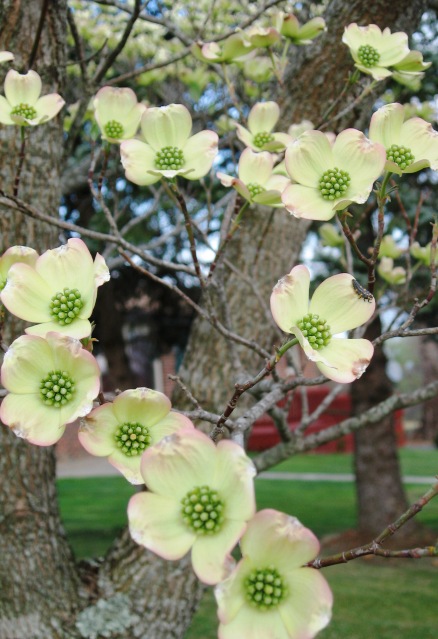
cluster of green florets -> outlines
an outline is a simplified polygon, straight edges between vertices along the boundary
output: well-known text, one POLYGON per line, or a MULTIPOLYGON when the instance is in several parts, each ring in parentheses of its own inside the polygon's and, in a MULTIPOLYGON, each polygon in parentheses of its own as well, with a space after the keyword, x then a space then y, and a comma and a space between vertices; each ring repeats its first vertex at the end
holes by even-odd
POLYGON ((410 149, 403 146, 393 144, 387 149, 386 153, 387 159, 393 162, 399 166, 399 168, 403 170, 413 163, 415 159, 410 149))
POLYGON ((158 151, 155 158, 155 165, 157 169, 164 170, 177 170, 181 169, 184 165, 185 161, 183 151, 177 147, 167 146, 158 151))
POLYGON ((322 319, 316 314, 308 314, 296 324, 298 327, 314 349, 318 350, 329 344, 331 337, 330 326, 328 326, 326 320, 322 319))
POLYGON ((74 289, 64 288, 62 292, 58 292, 52 298, 50 304, 50 312, 53 318, 62 326, 67 325, 72 323, 74 319, 78 316, 83 305, 80 293, 78 289, 74 289))
POLYGON ((20 103, 13 108, 11 112, 11 116, 14 115, 22 117, 29 120, 36 118, 37 112, 35 108, 25 103, 20 103))
POLYGON ((254 145, 259 148, 261 148, 266 144, 275 140, 274 135, 268 132, 259 132, 254 136, 253 141, 254 145))
POLYGON ((51 371, 46 377, 41 380, 40 387, 40 395, 45 404, 45 405, 60 408, 72 400, 75 389, 75 385, 69 374, 65 371, 56 370, 58 371, 51 371))
POLYGON ((124 128, 122 124, 115 120, 111 120, 106 123, 103 128, 104 128, 105 135, 109 138, 115 139, 119 139, 123 136, 124 128))
POLYGON ((198 534, 213 534, 219 531, 224 521, 224 505, 217 492, 206 486, 201 486, 194 489, 186 494, 186 496, 181 500, 182 506, 181 514, 186 525, 198 534))
POLYGON ((246 185, 249 191, 252 198, 253 198, 266 190, 265 188, 260 185, 256 183, 250 183, 246 185))
POLYGON ((270 610, 276 607, 284 600, 288 593, 288 588, 280 574, 274 567, 271 566, 263 569, 252 571, 245 579, 244 584, 246 600, 253 606, 262 611, 270 610))
POLYGON ((325 172, 321 178, 319 184, 319 189, 324 200, 334 200, 343 196, 347 190, 351 180, 349 173, 336 167, 334 169, 330 169, 325 172))
POLYGON ((151 436, 148 427, 138 423, 125 422, 118 427, 114 435, 118 447, 128 457, 141 455, 151 444, 151 436))
POLYGON ((377 65, 380 59, 380 55, 378 51, 373 47, 369 45, 361 45, 358 50, 357 54, 358 58, 364 67, 369 68, 377 65))

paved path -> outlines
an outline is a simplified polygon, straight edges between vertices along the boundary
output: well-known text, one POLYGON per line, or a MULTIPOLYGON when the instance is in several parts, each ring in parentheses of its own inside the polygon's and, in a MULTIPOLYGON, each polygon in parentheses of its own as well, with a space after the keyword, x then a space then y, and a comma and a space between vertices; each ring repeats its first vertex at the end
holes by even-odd
MULTIPOLYGON (((72 460, 58 461, 57 470, 58 477, 71 478, 83 477, 112 476, 121 476, 119 472, 107 462, 106 458, 99 458, 90 456, 90 458, 86 457, 72 460)), ((276 472, 269 471, 259 474, 260 479, 287 481, 295 481, 318 482, 322 481, 335 482, 350 482, 354 481, 354 475, 350 473, 310 473, 276 472)), ((404 483, 413 484, 421 484, 428 485, 434 483, 434 476, 405 476, 403 479, 404 483)))

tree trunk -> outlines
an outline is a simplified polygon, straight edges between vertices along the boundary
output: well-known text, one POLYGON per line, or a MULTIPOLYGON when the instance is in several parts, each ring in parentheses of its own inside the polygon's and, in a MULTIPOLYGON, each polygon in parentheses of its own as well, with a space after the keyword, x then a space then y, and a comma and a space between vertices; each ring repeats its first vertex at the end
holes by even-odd
MULTIPOLYGON (((358 532, 368 539, 378 534, 385 526, 398 518, 408 506, 401 478, 394 421, 394 415, 391 414, 379 423, 354 432, 355 454, 354 459, 358 515, 358 532)), ((351 386, 353 414, 359 415, 367 409, 390 396, 394 390, 386 372, 387 359, 381 345, 375 350, 371 363, 364 376, 351 386)), ((372 340, 381 333, 381 323, 379 317, 367 329, 365 337, 372 340)), ((415 529, 419 529, 416 522, 412 521, 397 533, 397 542, 403 536, 411 536, 415 529)))

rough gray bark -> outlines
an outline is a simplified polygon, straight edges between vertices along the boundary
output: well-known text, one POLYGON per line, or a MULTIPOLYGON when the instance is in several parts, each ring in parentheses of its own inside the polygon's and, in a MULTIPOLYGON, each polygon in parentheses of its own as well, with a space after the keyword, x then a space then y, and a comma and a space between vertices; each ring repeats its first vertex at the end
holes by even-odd
MULTIPOLYGON (((61 524, 56 495, 54 449, 29 445, 0 424, 0 472, 2 487, 0 494, 0 638, 74 639, 113 627, 112 639, 175 639, 183 635, 203 590, 191 569, 189 559, 179 562, 164 562, 133 543, 125 530, 105 559, 76 565, 61 524), (76 622, 81 623, 82 635, 77 628, 76 622)), ((28 131, 29 141, 20 182, 19 196, 43 211, 57 211, 60 200, 60 177, 63 146, 61 116, 44 125, 28 131)), ((65 64, 66 20, 66 0, 51 0, 49 6, 34 68, 43 77, 44 92, 63 92, 65 64)), ((12 0, 3 4, 0 10, 0 50, 11 50, 16 55, 15 68, 25 71, 43 3, 12 0)), ((58 232, 47 226, 3 208, 0 212, 1 253, 10 246, 18 244, 33 246, 40 252, 59 245, 58 232)), ((17 127, 0 127, 0 187, 10 193, 14 181, 20 146, 20 133, 17 127)), ((23 332, 23 323, 8 317, 3 338, 8 344, 23 332)))
MULTIPOLYGON (((0 435, 2 491, 0 495, 0 636, 11 632, 36 639, 75 639, 80 636, 75 624, 79 618, 90 635, 102 620, 100 603, 114 604, 114 639, 165 639, 182 637, 203 590, 185 561, 176 563, 165 562, 145 552, 131 541, 126 531, 116 541, 105 559, 77 567, 63 533, 56 501, 53 449, 32 447, 13 436, 2 425, 0 435), (126 613, 124 626, 116 630, 122 609, 126 613)), ((294 64, 294 81, 286 84, 282 100, 290 122, 306 117, 318 118, 325 109, 328 100, 336 96, 346 77, 340 59, 351 61, 338 37, 343 25, 351 21, 368 22, 410 30, 419 16, 423 2, 346 3, 336 0, 329 7, 329 33, 314 47, 296 57, 294 64)), ((243 231, 233 243, 230 258, 238 269, 257 279, 262 298, 266 300, 276 279, 288 271, 297 257, 308 225, 277 211, 269 224, 254 273, 249 266, 267 219, 265 210, 248 214, 243 231)), ((62 133, 59 120, 54 121, 31 131, 32 153, 26 153, 19 194, 42 210, 56 211, 59 202, 60 160, 62 133)), ((209 330, 197 324, 185 364, 186 376, 193 391, 208 405, 220 410, 234 379, 224 345, 209 330), (225 391, 215 392, 223 384, 225 391)), ((47 3, 48 11, 34 68, 43 76, 45 90, 62 90, 65 65, 66 0, 52 0, 47 3)), ((12 50, 24 68, 35 33, 42 2, 18 0, 4 0, 0 8, 0 48, 12 50)), ((234 329, 267 345, 271 344, 271 336, 263 336, 265 317, 251 292, 240 278, 232 274, 227 277, 227 296, 238 311, 232 321, 234 329)), ((41 251, 58 243, 56 232, 19 215, 1 210, 2 251, 15 243, 31 245, 41 251)), ((18 156, 19 138, 16 128, 4 127, 0 130, 2 149, 0 161, 1 189, 11 184, 18 156)), ((10 322, 4 338, 9 341, 22 332, 21 324, 10 322)), ((260 363, 245 354, 242 365, 254 371, 260 363)))

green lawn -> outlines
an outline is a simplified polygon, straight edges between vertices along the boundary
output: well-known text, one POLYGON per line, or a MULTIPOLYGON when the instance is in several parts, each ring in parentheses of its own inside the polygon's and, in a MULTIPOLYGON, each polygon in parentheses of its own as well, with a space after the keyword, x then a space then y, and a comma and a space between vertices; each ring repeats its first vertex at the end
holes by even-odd
MULTIPOLYGON (((335 594, 334 618, 330 627, 318 636, 323 639, 436 639, 437 635, 436 588, 438 573, 438 560, 400 561, 377 561, 370 559, 328 568, 324 572, 335 594)), ((126 524, 126 503, 135 490, 121 477, 82 479, 60 479, 58 485, 62 517, 70 540, 78 558, 103 554, 109 546, 116 533, 126 524)), ((256 486, 258 508, 271 507, 295 515, 319 537, 352 528, 355 524, 354 483, 326 482, 278 481, 257 479, 256 486)), ((326 455, 311 454, 299 456, 279 465, 276 470, 296 472, 351 472, 351 456, 340 454, 326 455)), ((216 639, 216 613, 211 589, 209 589, 185 639, 216 639)), ((401 453, 403 473, 413 475, 435 475, 438 470, 438 451, 403 449, 401 453)), ((419 519, 438 533, 438 499, 419 514, 419 519)), ((412 485, 407 487, 409 498, 413 502, 428 486, 412 485)))

